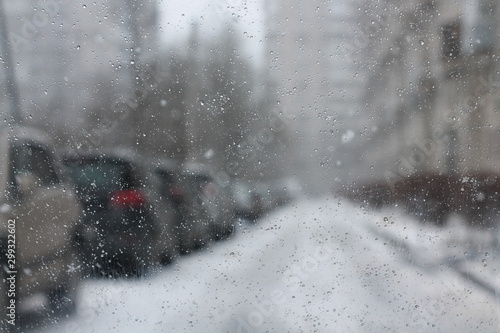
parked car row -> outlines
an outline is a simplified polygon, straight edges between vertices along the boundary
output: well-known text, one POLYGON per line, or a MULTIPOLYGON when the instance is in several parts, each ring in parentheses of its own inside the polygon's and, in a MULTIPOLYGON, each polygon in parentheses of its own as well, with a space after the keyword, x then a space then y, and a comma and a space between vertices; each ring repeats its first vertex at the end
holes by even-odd
POLYGON ((206 165, 180 165, 173 161, 165 160, 146 162, 132 153, 113 151, 72 155, 67 153, 63 159, 63 164, 67 167, 81 203, 84 208, 82 218, 75 235, 75 241, 81 251, 85 266, 92 271, 115 269, 139 273, 150 266, 169 262, 179 253, 186 253, 206 246, 210 241, 223 239, 231 235, 234 230, 233 202, 226 189, 217 183, 206 165))
POLYGON ((234 204, 234 212, 235 216, 248 219, 254 221, 269 212, 298 198, 301 192, 300 186, 295 179, 286 178, 278 180, 265 182, 262 181, 253 183, 252 182, 237 180, 232 181, 230 188, 234 204))
POLYGON ((116 269, 126 272, 140 272, 153 264, 170 261, 176 250, 173 204, 166 200, 162 200, 161 195, 155 188, 157 182, 148 171, 146 166, 132 156, 124 153, 108 152, 104 153, 92 153, 64 156, 63 161, 73 182, 79 199, 83 207, 83 214, 75 233, 75 242, 82 256, 83 263, 88 270, 93 271, 116 269))
POLYGON ((83 213, 75 233, 75 243, 79 250, 85 267, 89 272, 116 270, 123 272, 140 273, 152 265, 169 263, 179 253, 184 254, 204 247, 211 242, 229 237, 235 231, 235 218, 240 217, 255 220, 272 209, 290 200, 289 196, 283 195, 268 183, 253 186, 236 181, 224 185, 219 182, 208 165, 191 163, 181 164, 172 160, 162 160, 148 161, 129 152, 113 150, 108 152, 65 154, 63 161, 73 182, 78 197, 83 208, 83 213))
POLYGON ((174 204, 176 217, 176 237, 178 237, 179 251, 185 253, 204 246, 211 240, 218 240, 228 237, 233 233, 235 226, 233 211, 233 202, 225 187, 219 185, 208 166, 199 164, 191 164, 180 166, 172 161, 161 160, 154 163, 154 172, 160 179, 160 191, 163 199, 174 204))
POLYGON ((172 160, 147 160, 125 150, 55 154, 51 140, 42 132, 31 128, 6 126, 0 129, 0 249, 2 256, 2 281, 0 289, 2 311, 6 314, 12 301, 9 297, 10 277, 15 274, 15 300, 18 311, 29 310, 32 295, 44 295, 45 308, 70 310, 74 304, 78 283, 85 274, 115 274, 139 275, 150 267, 169 263, 179 254, 188 253, 234 234, 236 218, 257 219, 269 210, 286 202, 292 198, 290 194, 283 195, 283 187, 265 183, 255 184, 235 180, 225 183, 218 182, 209 166, 200 164, 181 164, 172 160))

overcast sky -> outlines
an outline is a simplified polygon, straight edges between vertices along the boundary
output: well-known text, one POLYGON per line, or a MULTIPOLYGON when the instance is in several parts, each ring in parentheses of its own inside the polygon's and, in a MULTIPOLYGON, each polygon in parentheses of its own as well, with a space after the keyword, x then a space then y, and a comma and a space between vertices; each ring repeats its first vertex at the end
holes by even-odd
POLYGON ((245 46, 246 53, 250 59, 258 64, 263 57, 262 53, 264 44, 264 24, 261 0, 191 0, 188 2, 183 2, 176 0, 160 0, 161 30, 164 42, 168 45, 181 43, 186 40, 193 25, 198 24, 200 28, 199 30, 202 35, 208 35, 226 27, 228 22, 232 21, 239 31, 235 31, 241 36, 240 40, 245 46))

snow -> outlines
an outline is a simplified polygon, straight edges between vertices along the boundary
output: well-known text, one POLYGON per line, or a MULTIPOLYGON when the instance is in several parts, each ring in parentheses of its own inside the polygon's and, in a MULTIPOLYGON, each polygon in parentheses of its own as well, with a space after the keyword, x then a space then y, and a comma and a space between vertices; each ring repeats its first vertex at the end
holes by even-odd
POLYGON ((46 328, 44 332, 324 332, 500 332, 499 284, 497 270, 499 266, 497 238, 489 232, 469 229, 456 218, 445 229, 420 224, 395 209, 373 212, 332 197, 303 201, 276 211, 254 225, 243 224, 235 237, 227 241, 214 244, 206 250, 184 257, 144 279, 88 280, 83 284, 76 314, 46 328))

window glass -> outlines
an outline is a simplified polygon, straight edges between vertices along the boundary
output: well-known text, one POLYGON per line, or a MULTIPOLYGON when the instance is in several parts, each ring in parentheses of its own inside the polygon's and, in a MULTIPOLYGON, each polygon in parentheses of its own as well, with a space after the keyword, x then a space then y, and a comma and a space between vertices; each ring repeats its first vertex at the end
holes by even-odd
POLYGON ((54 168, 53 160, 45 148, 27 143, 27 144, 13 146, 13 169, 14 175, 29 173, 36 177, 36 183, 42 186, 57 184, 59 181, 58 177, 54 168))
MULTIPOLYGON (((500 1, 496 0, 105 0, 75 1, 41 0, 24 1, 0 0, 0 138, 10 134, 14 143, 12 177, 5 190, 21 200, 38 183, 37 194, 20 213, 0 202, 0 223, 23 215, 48 227, 38 235, 19 229, 18 233, 30 239, 15 246, 41 253, 51 271, 43 274, 19 266, 17 319, 28 324, 16 330, 29 333, 152 332, 487 332, 500 333, 500 1), (52 162, 51 152, 59 154, 73 182, 59 186, 57 164, 52 162)), ((10 299, 4 296, 0 278, 0 333, 10 299)), ((8 235, 9 225, 0 225, 0 244, 8 235)), ((0 151, 0 168, 6 163, 0 151)))
POLYGON ((443 45, 443 57, 450 58, 456 58, 460 56, 461 48, 461 37, 460 22, 453 22, 442 27, 443 45))
POLYGON ((83 159, 75 161, 67 161, 67 165, 69 169, 70 176, 79 191, 88 192, 93 192, 97 191, 110 192, 116 190, 129 189, 138 186, 138 181, 130 165, 119 161, 94 159, 87 160, 83 159))

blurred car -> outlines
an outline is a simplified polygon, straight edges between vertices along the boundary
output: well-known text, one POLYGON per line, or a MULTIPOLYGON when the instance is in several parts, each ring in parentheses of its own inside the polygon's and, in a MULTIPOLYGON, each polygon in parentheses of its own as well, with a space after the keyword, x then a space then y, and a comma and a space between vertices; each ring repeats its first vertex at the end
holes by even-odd
POLYGON ((181 253, 187 253, 193 250, 202 248, 208 243, 210 238, 209 231, 209 223, 207 215, 203 205, 203 201, 199 189, 196 185, 196 182, 191 175, 184 174, 180 174, 174 192, 175 199, 177 199, 180 216, 177 229, 180 240, 179 244, 181 253))
POLYGON ((295 178, 290 177, 278 179, 271 183, 272 187, 272 191, 276 198, 276 205, 280 206, 284 205, 296 200, 300 197, 302 190, 299 181, 295 178))
POLYGON ((235 230, 235 226, 234 203, 232 199, 230 189, 228 185, 216 181, 215 178, 208 174, 206 179, 202 180, 200 176, 199 178, 202 183, 202 193, 204 200, 204 204, 209 207, 212 239, 219 240, 228 238, 235 230))
POLYGON ((298 199, 301 193, 301 187, 297 180, 293 178, 282 178, 282 179, 262 181, 255 184, 251 190, 252 196, 253 213, 252 215, 254 219, 258 218, 271 211, 279 207, 298 199))
POLYGON ((69 168, 71 177, 84 208, 84 214, 78 229, 77 240, 88 268, 93 271, 103 268, 105 272, 109 270, 120 270, 125 273, 139 273, 151 265, 170 262, 175 255, 177 243, 175 232, 174 206, 162 200, 159 193, 158 180, 146 164, 142 164, 131 154, 111 152, 106 154, 94 153, 64 157, 64 164, 69 168))
POLYGON ((256 219, 263 216, 263 215, 268 213, 272 210, 278 206, 278 199, 277 195, 273 192, 273 188, 269 182, 262 181, 254 185, 252 189, 252 195, 254 203, 255 209, 254 207, 256 219))
POLYGON ((234 230, 234 209, 228 188, 220 185, 216 181, 210 169, 207 165, 190 163, 183 166, 180 174, 179 183, 184 194, 183 206, 185 211, 190 215, 196 214, 197 224, 201 226, 199 230, 204 232, 200 239, 203 243, 212 239, 217 240, 227 238, 234 230))
POLYGON ((73 237, 78 219, 81 213, 81 207, 74 192, 61 173, 61 169, 53 153, 52 141, 41 131, 25 127, 12 128, 5 126, 0 131, 0 249, 2 256, 2 277, 3 281, 0 285, 0 297, 3 317, 0 325, 5 324, 5 320, 18 319, 5 314, 19 314, 25 311, 39 311, 33 308, 32 296, 43 295, 50 310, 66 310, 74 308, 79 281, 81 276, 80 265, 73 246, 73 237), (7 310, 7 305, 11 306, 13 301, 15 311, 7 310))
POLYGON ((252 191, 251 185, 247 183, 240 180, 234 180, 230 182, 230 187, 232 198, 234 205, 234 213, 235 217, 240 218, 246 218, 250 219, 253 218, 254 212, 253 204, 252 191))
POLYGON ((175 230, 178 240, 178 248, 180 253, 187 253, 196 248, 202 247, 206 242, 206 229, 203 215, 201 210, 197 208, 197 201, 191 188, 181 182, 180 170, 179 166, 175 161, 162 159, 153 162, 154 171, 159 180, 159 184, 161 200, 173 206, 174 210, 175 230))
POLYGON ((266 204, 265 202, 267 194, 262 192, 261 187, 255 184, 236 181, 231 184, 232 199, 234 204, 234 214, 236 218, 243 218, 247 219, 251 222, 254 222, 262 216, 266 211, 266 204))

